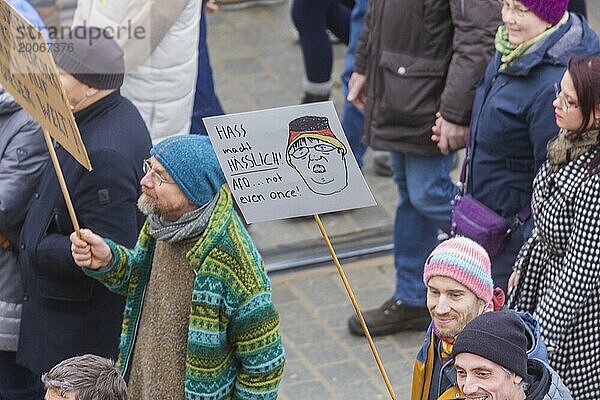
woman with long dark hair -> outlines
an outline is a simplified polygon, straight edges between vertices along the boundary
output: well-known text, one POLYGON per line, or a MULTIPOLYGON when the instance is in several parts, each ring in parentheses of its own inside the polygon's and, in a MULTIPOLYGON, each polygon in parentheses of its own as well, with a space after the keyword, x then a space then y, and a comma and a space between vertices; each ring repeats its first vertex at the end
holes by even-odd
POLYGON ((534 228, 530 237, 521 250, 510 283, 518 281, 509 303, 513 308, 531 313, 537 317, 549 352, 549 362, 561 376, 575 399, 596 399, 600 398, 600 240, 600 56, 572 58, 560 83, 556 84, 556 98, 553 103, 556 123, 560 129, 558 136, 548 143, 548 159, 540 169, 535 179, 532 200, 534 228))

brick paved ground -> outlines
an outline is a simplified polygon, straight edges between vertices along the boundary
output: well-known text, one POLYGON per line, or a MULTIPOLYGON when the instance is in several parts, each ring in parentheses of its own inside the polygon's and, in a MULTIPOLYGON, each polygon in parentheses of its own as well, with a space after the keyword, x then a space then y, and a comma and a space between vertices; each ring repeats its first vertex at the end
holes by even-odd
MULTIPOLYGON (((281 315, 282 334, 288 357, 280 394, 283 400, 358 399, 386 399, 390 398, 365 338, 351 336, 346 329, 347 318, 354 312, 334 264, 289 272, 271 273, 275 303, 281 315)), ((381 301, 393 292, 395 278, 390 255, 345 263, 344 269, 361 308, 366 309, 378 306, 381 301)), ((414 357, 423 339, 423 332, 407 332, 373 340, 378 351, 398 399, 409 399, 410 382, 414 357)))

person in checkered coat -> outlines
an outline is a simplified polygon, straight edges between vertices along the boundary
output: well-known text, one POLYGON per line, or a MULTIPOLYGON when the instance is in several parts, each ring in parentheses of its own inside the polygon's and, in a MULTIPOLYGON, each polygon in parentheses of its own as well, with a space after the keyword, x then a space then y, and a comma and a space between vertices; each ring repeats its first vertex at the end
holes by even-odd
POLYGON ((556 98, 553 103, 559 135, 548 144, 548 159, 535 177, 532 201, 534 228, 530 237, 521 250, 509 286, 516 284, 508 305, 518 310, 528 311, 537 317, 547 346, 550 364, 561 376, 575 399, 600 399, 600 178, 600 56, 571 59, 560 83, 556 85, 556 98))

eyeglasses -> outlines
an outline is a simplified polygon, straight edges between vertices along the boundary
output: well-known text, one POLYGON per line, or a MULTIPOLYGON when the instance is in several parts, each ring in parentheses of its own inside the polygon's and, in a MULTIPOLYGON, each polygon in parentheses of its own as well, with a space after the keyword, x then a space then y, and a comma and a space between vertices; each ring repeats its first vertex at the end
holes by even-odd
POLYGON ((577 103, 570 101, 567 100, 562 94, 561 88, 560 87, 558 83, 554 83, 555 96, 559 103, 563 112, 567 113, 570 107, 571 108, 576 108, 578 107, 577 103))
POLYGON ((150 173, 154 183, 160 186, 164 183, 165 184, 171 184, 175 183, 174 181, 170 181, 161 176, 160 174, 153 169, 151 164, 150 159, 145 159, 143 162, 143 171, 146 176, 149 172, 150 173))
POLYGON ((313 146, 301 146, 296 148, 290 152, 291 157, 299 159, 306 157, 309 153, 311 149, 318 152, 327 154, 333 151, 337 148, 331 144, 325 143, 317 144, 313 146))
POLYGON ((525 8, 512 7, 506 0, 499 0, 499 4, 500 3, 502 8, 501 11, 503 14, 507 14, 509 11, 512 12, 513 16, 517 17, 517 18, 521 19, 528 15, 531 11, 529 9, 525 8))

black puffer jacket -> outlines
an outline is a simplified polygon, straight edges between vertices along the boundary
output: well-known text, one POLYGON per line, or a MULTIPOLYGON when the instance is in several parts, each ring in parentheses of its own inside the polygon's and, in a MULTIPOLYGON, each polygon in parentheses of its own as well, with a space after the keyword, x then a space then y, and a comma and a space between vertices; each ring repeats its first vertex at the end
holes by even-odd
POLYGON ((529 385, 526 400, 572 400, 572 397, 569 391, 565 386, 556 372, 546 364, 538 360, 528 360, 527 367, 527 376, 526 380, 529 385))
POLYGON ((494 51, 494 35, 501 22, 498 0, 371 0, 356 54, 355 71, 367 76, 367 102, 363 132, 365 142, 374 149, 422 155, 436 155, 440 152, 430 139, 436 111, 440 111, 445 119, 461 125, 468 125, 475 87, 494 51))

